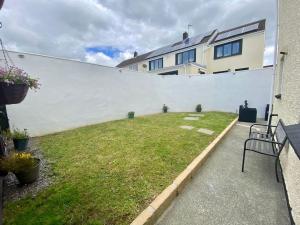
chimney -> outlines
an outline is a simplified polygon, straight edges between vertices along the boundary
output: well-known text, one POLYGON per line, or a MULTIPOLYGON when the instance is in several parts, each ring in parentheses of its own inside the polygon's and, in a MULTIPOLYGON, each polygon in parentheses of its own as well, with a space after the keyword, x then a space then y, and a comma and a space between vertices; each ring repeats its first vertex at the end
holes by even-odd
POLYGON ((189 33, 185 32, 183 34, 183 40, 187 39, 188 38, 188 34, 189 33))
POLYGON ((138 52, 136 50, 134 53, 134 58, 138 56, 138 52))

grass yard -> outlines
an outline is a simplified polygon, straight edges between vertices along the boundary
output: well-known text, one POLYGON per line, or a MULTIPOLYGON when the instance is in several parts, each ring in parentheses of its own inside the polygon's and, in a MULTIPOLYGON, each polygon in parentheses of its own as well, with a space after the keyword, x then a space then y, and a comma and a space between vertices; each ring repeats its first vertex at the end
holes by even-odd
POLYGON ((208 112, 197 121, 187 121, 182 119, 189 113, 174 113, 160 114, 136 118, 132 120, 127 119, 88 126, 60 133, 44 136, 39 138, 40 147, 47 159, 54 162, 53 169, 56 176, 53 184, 39 193, 34 199, 30 195, 25 199, 7 204, 4 210, 5 216, 5 224, 13 225, 44 225, 79 224, 118 225, 129 224, 165 187, 169 185, 176 176, 235 118, 235 114, 216 112, 208 112), (182 125, 189 125, 198 128, 206 128, 216 132, 211 136, 199 133, 197 129, 187 130, 178 127, 182 125))

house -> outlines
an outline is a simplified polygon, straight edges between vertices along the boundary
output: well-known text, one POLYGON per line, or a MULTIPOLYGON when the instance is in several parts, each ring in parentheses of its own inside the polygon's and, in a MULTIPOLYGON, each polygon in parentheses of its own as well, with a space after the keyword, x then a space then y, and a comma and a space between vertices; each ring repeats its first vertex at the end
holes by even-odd
MULTIPOLYGON (((275 70, 276 68, 273 87, 273 113, 279 114, 278 116, 286 125, 299 124, 300 122, 300 76, 299 78, 300 70, 300 41, 299 37, 300 33, 300 29, 294 29, 295 24, 299 24, 300 18, 299 10, 300 4, 300 0, 291 0, 289 1, 278 1, 278 20, 278 43, 275 47, 276 53, 275 70)), ((285 189, 288 197, 288 204, 293 221, 290 224, 300 224, 300 148, 294 144, 289 139, 289 142, 283 150, 280 156, 280 161, 284 178, 285 189)), ((300 132, 298 130, 298 137, 300 132)))
POLYGON ((187 32, 184 32, 181 41, 165 46, 141 55, 138 55, 136 51, 133 58, 124 61, 117 65, 117 67, 138 71, 145 71, 162 75, 194 74, 215 73, 263 68, 263 63, 265 40, 265 20, 260 20, 254 22, 226 30, 222 31, 215 30, 202 34, 193 37, 189 37, 187 32))

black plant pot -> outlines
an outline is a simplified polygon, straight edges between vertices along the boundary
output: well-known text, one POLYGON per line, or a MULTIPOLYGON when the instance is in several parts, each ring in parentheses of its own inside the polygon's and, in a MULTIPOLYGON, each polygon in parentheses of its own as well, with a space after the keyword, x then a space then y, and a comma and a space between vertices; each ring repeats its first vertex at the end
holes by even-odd
POLYGON ((14 147, 17 151, 23 151, 27 149, 29 138, 25 138, 23 139, 13 139, 14 147))
POLYGON ((8 171, 0 170, 0 176, 4 177, 5 176, 8 174, 8 171))
POLYGON ((28 85, 22 84, 8 84, 4 82, 0 82, 0 105, 17 104, 23 101, 27 94, 29 88, 28 85))
POLYGON ((35 163, 36 163, 34 167, 26 169, 27 170, 15 172, 15 174, 21 185, 28 184, 35 182, 38 178, 39 177, 40 163, 40 159, 36 158, 35 159, 35 163))

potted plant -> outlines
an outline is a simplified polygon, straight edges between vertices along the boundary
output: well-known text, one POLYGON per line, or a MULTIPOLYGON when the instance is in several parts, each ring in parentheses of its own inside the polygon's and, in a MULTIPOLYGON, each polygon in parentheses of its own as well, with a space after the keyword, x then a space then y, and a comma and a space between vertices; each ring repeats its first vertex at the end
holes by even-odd
POLYGON ((200 112, 199 113, 202 111, 202 105, 200 104, 199 103, 196 107, 196 112, 200 112))
POLYGON ((23 151, 27 149, 29 139, 29 135, 27 131, 27 129, 25 129, 22 131, 18 129, 14 129, 9 135, 11 139, 12 139, 14 144, 14 148, 18 151, 23 151))
POLYGON ((19 181, 21 185, 33 183, 35 181, 36 181, 39 175, 40 163, 40 159, 36 158, 30 153, 26 153, 22 152, 24 153, 14 153, 9 156, 8 157, 8 162, 10 169, 10 171, 14 173, 19 181))
POLYGON ((130 111, 129 113, 128 111, 128 119, 133 119, 135 114, 135 112, 134 111, 130 111))
POLYGON ((29 88, 34 89, 38 89, 40 84, 39 84, 37 79, 34 79, 29 76, 26 72, 19 68, 14 66, 11 66, 6 69, 7 68, 0 67, 0 105, 15 104, 22 102, 26 96, 29 88))
POLYGON ((167 113, 169 108, 167 108, 169 107, 164 104, 162 109, 163 111, 163 113, 167 113))

